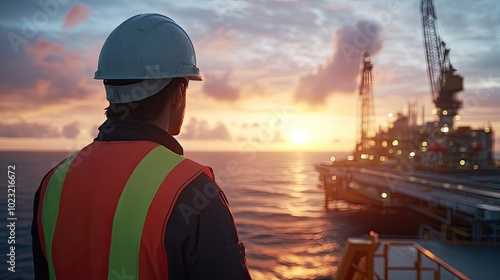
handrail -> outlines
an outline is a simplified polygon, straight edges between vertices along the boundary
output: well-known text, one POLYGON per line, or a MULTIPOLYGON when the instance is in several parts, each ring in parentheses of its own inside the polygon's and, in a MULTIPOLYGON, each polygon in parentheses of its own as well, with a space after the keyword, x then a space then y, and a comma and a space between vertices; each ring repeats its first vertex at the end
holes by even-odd
POLYGON ((415 270, 417 274, 417 280, 421 280, 421 271, 434 271, 434 279, 440 279, 441 268, 445 269, 451 273, 459 279, 464 280, 471 280, 469 278, 457 270, 446 263, 431 252, 418 244, 413 242, 387 241, 383 241, 384 247, 382 254, 375 254, 375 257, 382 257, 384 260, 384 279, 389 279, 388 274, 389 270, 415 270), (416 249, 416 261, 414 266, 389 266, 388 260, 389 258, 389 246, 410 246, 416 249), (435 263, 437 264, 437 267, 422 267, 422 255, 426 256, 435 263))

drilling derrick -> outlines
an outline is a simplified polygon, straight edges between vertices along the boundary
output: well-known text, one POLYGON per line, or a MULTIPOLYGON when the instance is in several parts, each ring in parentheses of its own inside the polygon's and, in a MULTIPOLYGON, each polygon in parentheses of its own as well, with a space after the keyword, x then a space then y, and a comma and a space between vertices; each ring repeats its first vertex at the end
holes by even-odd
POLYGON ((463 88, 463 77, 455 73, 456 69, 454 69, 450 61, 449 56, 450 49, 446 47, 445 43, 442 41, 438 26, 437 18, 432 0, 422 0, 421 7, 424 43, 426 57, 428 68, 428 72, 431 89, 432 99, 436 107, 439 118, 439 127, 445 132, 453 130, 453 120, 462 104, 461 100, 458 100, 457 95, 463 88))
POLYGON ((373 146, 373 138, 375 134, 374 119, 374 107, 372 86, 373 82, 372 64, 368 53, 364 53, 361 70, 361 77, 358 101, 358 105, 360 116, 358 120, 358 127, 356 145, 356 153, 361 154, 361 158, 365 160, 366 154, 373 146))

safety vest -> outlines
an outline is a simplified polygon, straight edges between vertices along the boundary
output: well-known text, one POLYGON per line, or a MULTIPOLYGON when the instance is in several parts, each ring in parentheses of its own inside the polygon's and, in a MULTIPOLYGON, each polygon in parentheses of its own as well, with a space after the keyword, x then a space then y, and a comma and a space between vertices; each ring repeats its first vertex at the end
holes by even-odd
POLYGON ((69 157, 50 172, 42 183, 37 219, 40 242, 48 264, 50 279, 124 279, 128 280, 147 279, 168 279, 167 255, 165 249, 164 239, 167 223, 178 197, 185 186, 200 174, 204 172, 213 179, 213 174, 210 168, 178 155, 161 145, 147 141, 121 141, 117 142, 95 142, 69 157))

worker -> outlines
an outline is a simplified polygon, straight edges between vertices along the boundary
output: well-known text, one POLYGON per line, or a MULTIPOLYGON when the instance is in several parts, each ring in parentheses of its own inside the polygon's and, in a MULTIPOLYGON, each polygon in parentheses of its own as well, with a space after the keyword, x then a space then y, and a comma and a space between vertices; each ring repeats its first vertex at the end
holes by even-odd
POLYGON ((180 132, 184 116, 186 101, 186 91, 191 80, 201 81, 193 45, 187 33, 173 20, 160 14, 141 14, 130 18, 118 26, 107 38, 100 53, 95 79, 102 79, 109 104, 105 112, 107 119, 99 128, 98 136, 94 141, 56 166, 44 177, 34 199, 34 213, 32 227, 35 279, 250 279, 243 245, 239 240, 235 224, 226 197, 215 181, 210 168, 183 157, 183 147, 172 137, 180 132))

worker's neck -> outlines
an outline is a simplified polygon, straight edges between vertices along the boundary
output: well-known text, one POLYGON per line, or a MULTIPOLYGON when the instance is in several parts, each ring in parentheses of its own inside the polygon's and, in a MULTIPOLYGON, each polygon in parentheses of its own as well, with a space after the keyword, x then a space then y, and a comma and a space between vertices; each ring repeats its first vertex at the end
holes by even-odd
POLYGON ((166 110, 163 111, 158 118, 152 120, 146 121, 160 128, 165 131, 170 133, 169 130, 169 125, 170 121, 169 114, 165 112, 166 110))

